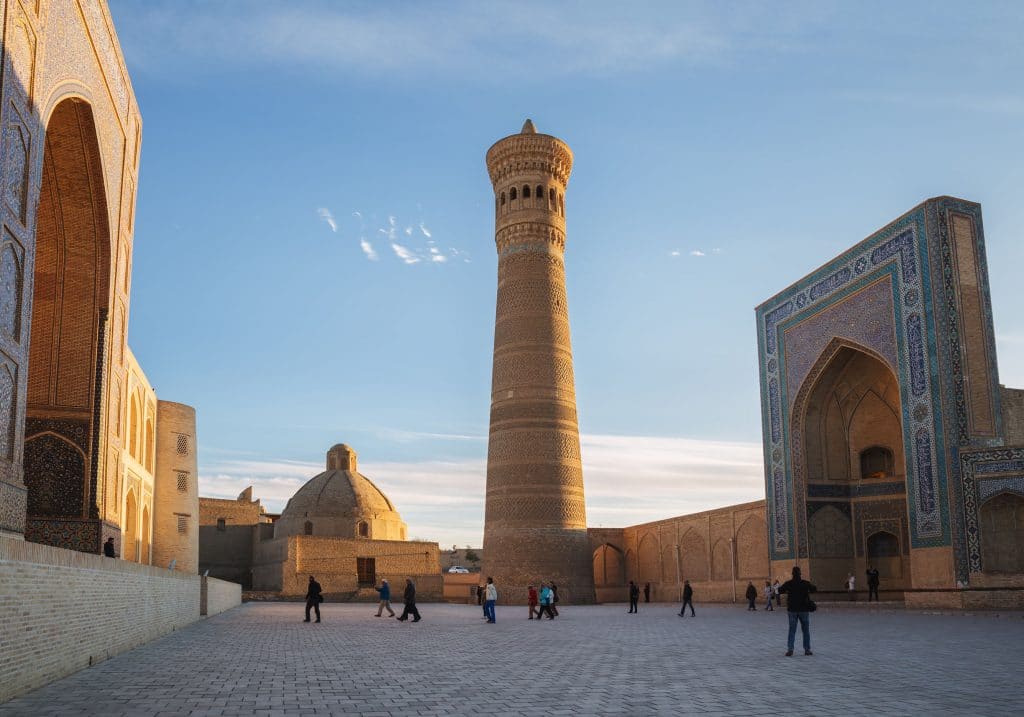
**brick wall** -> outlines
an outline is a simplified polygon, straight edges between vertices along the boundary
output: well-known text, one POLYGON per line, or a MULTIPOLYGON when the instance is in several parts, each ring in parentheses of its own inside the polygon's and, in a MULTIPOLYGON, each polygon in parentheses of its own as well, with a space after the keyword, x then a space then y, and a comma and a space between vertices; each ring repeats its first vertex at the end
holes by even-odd
MULTIPOLYGON (((8 538, 0 539, 0 703, 196 621, 200 615, 200 577, 8 538)), ((217 607, 226 603, 219 585, 215 590, 217 607)))
POLYGON ((283 597, 300 597, 306 594, 309 575, 314 575, 329 600, 373 600, 377 593, 358 583, 357 558, 366 557, 375 559, 375 582, 386 577, 391 583, 394 594, 399 597, 407 576, 412 578, 417 586, 417 599, 425 602, 442 600, 443 594, 443 580, 440 569, 439 550, 436 543, 413 541, 386 541, 309 536, 290 536, 256 543, 253 571, 253 586, 254 590, 280 592, 283 597))
POLYGON ((764 500, 627 527, 618 531, 606 529, 587 531, 594 551, 595 570, 603 566, 602 600, 624 600, 625 591, 617 587, 609 565, 618 565, 619 558, 608 551, 621 550, 621 581, 637 581, 641 587, 650 582, 652 601, 675 601, 680 600, 682 581, 688 579, 695 592, 695 600, 703 602, 726 602, 741 598, 750 579, 760 589, 770 574, 764 500))
POLYGON ((208 577, 201 577, 201 586, 200 615, 209 616, 215 615, 241 604, 241 588, 240 584, 208 577))
POLYGON ((1014 445, 1024 445, 1024 389, 1017 389, 1001 386, 1002 411, 1003 415, 1003 433, 1007 444, 1014 445))

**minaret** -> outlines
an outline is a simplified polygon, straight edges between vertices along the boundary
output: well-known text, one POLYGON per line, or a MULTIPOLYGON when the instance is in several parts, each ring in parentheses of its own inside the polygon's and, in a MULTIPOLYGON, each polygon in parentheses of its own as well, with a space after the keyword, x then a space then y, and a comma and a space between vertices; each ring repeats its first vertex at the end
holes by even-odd
POLYGON ((564 267, 565 225, 564 195, 574 159, 568 144, 555 137, 538 133, 528 118, 520 133, 500 140, 487 151, 487 167, 494 189, 496 213, 495 237, 498 255, 498 280, 488 453, 483 576, 494 576, 502 602, 523 602, 528 584, 536 586, 542 581, 558 583, 560 599, 582 604, 594 601, 592 559, 588 541, 564 267))

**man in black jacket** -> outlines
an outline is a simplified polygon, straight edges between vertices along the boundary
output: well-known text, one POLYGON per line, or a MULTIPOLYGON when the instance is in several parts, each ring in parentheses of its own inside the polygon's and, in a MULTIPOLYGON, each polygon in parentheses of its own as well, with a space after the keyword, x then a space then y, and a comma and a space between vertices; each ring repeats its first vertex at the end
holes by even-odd
POLYGON ((398 621, 406 621, 409 615, 412 614, 414 619, 411 622, 418 622, 421 618, 415 603, 415 586, 411 578, 407 578, 406 585, 404 592, 404 599, 405 605, 402 615, 396 618, 398 621))
POLYGON ((870 602, 873 595, 875 602, 879 601, 878 591, 879 585, 879 571, 871 565, 866 572, 869 591, 868 601, 870 602))
POLYGON ((748 611, 757 611, 756 605, 757 591, 752 582, 753 581, 749 581, 745 594, 745 596, 748 601, 748 611))
POLYGON ((627 613, 638 613, 639 586, 633 581, 629 581, 629 599, 630 607, 627 613))
POLYGON ((684 580, 683 597, 683 602, 681 610, 679 614, 680 617, 684 617, 686 607, 689 606, 691 611, 691 616, 695 616, 694 609, 692 601, 693 597, 693 590, 688 580, 684 580))
POLYGON ((809 614, 814 608, 810 597, 810 593, 816 592, 816 587, 811 583, 801 578, 801 569, 795 565, 792 570, 792 579, 786 582, 779 588, 779 592, 787 594, 787 606, 789 623, 787 649, 786 656, 793 656, 795 637, 797 623, 800 622, 805 655, 812 655, 810 641, 809 614))
POLYGON ((317 623, 321 622, 321 618, 319 604, 322 600, 321 591, 322 589, 319 583, 315 581, 314 577, 310 575, 306 598, 305 617, 304 622, 310 622, 310 612, 311 608, 315 610, 317 623))

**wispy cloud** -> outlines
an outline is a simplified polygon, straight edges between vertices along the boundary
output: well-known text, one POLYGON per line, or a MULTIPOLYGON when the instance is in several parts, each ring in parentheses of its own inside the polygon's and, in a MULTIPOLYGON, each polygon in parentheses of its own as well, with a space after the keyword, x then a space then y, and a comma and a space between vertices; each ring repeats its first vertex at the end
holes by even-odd
POLYGON ((396 256, 406 264, 411 265, 419 263, 421 259, 413 254, 408 248, 395 242, 391 242, 391 246, 396 256))
POLYGON ((689 252, 690 255, 696 257, 703 257, 707 254, 703 251, 698 249, 694 249, 689 252))
POLYGON ((333 232, 337 232, 338 230, 337 224, 333 215, 329 209, 325 208, 318 208, 317 212, 320 218, 325 221, 333 232))
MULTIPOLYGON (((754 443, 634 436, 582 435, 581 440, 587 501, 588 522, 591 526, 620 527, 764 498, 761 445, 754 443), (623 481, 624 470, 630 477, 628 484, 623 481)), ((402 443, 416 442, 442 450, 445 443, 456 441, 466 446, 478 443, 480 456, 455 460, 433 459, 414 461, 361 461, 359 470, 377 484, 395 503, 412 534, 444 544, 479 545, 482 539, 486 468, 486 436, 392 431, 391 438, 402 443)), ((221 460, 200 467, 200 483, 202 495, 233 498, 250 484, 270 511, 280 511, 289 497, 307 480, 323 470, 322 462, 287 461, 221 460)))
POLYGON ((428 239, 432 238, 432 234, 422 221, 421 223, 420 221, 419 228, 424 237, 428 238, 428 239))
POLYGON ((681 252, 678 250, 673 250, 670 252, 670 256, 675 257, 681 256, 681 252))
POLYGON ((512 66, 524 56, 544 57, 547 72, 562 75, 633 72, 673 63, 694 66, 716 64, 753 51, 789 52, 813 38, 812 31, 828 22, 831 13, 810 2, 783 7, 767 3, 719 3, 708 0, 669 3, 649 13, 625 13, 614 3, 551 3, 540 0, 520 0, 512 14, 500 6, 463 0, 443 5, 336 4, 313 0, 293 0, 288 3, 191 3, 182 12, 180 0, 153 1, 124 5, 116 12, 120 33, 131 65, 160 72, 183 64, 216 61, 221 68, 267 64, 312 66, 325 71, 420 74, 446 71, 483 76, 491 66, 512 66), (494 42, 494 28, 500 24, 502 42, 494 42))
POLYGON ((367 239, 361 236, 360 241, 360 247, 368 259, 372 261, 377 261, 379 257, 377 253, 367 239))

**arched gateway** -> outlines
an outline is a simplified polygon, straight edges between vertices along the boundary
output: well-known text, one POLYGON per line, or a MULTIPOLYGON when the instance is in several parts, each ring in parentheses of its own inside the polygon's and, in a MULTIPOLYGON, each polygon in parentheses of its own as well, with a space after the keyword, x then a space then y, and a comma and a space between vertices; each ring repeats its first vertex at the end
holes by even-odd
POLYGON ((868 565, 879 569, 883 591, 918 605, 983 604, 984 598, 962 588, 1024 587, 1024 549, 1016 523, 1019 507, 1014 496, 1024 475, 1024 393, 999 385, 980 205, 959 199, 942 196, 925 202, 757 307, 769 550, 772 575, 785 575, 795 563, 823 590, 843 591, 846 576, 852 572, 863 587, 868 565))

